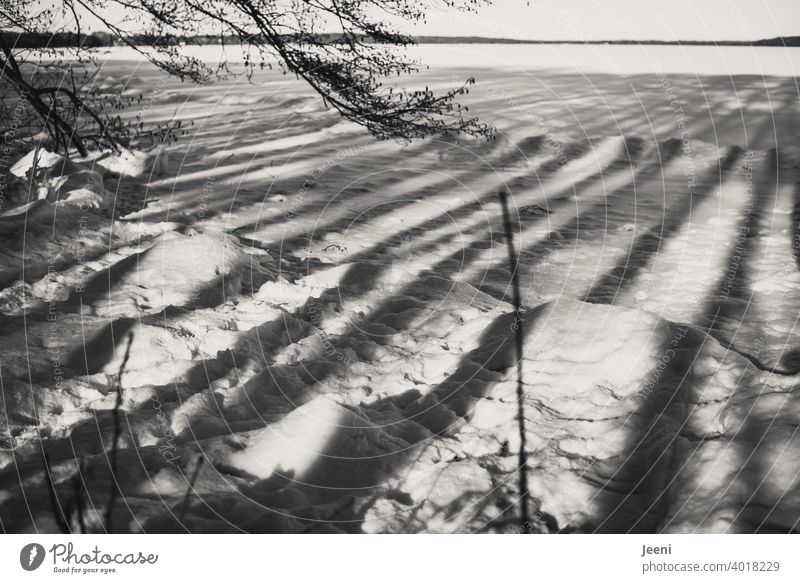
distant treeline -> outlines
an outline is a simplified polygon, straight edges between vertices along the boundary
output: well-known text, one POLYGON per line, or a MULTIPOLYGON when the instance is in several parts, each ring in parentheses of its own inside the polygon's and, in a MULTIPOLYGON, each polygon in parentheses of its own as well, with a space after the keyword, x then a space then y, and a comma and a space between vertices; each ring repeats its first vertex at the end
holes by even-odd
MULTIPOLYGON (((694 40, 682 41, 646 40, 591 40, 587 41, 565 40, 527 40, 470 36, 459 37, 441 36, 420 36, 412 38, 416 43, 425 44, 592 44, 629 45, 703 45, 736 46, 781 46, 796 47, 800 46, 800 36, 779 37, 752 41, 700 41, 694 40)), ((58 48, 82 46, 87 48, 116 46, 127 44, 111 33, 99 32, 80 34, 69 32, 59 32, 51 34, 20 33, 11 31, 0 31, 9 46, 21 48, 58 48)), ((239 44, 239 40, 236 36, 206 35, 180 36, 155 36, 144 34, 128 36, 127 40, 132 44, 170 46, 185 44, 198 45, 239 44)), ((340 34, 327 33, 314 35, 314 40, 326 43, 346 42, 340 34)), ((369 42, 369 38, 362 38, 364 42, 369 42)))

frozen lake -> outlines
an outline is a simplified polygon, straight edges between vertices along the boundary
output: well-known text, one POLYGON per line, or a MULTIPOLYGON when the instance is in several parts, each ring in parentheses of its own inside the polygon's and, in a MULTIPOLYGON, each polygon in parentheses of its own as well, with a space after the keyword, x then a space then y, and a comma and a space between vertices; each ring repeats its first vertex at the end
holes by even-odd
MULTIPOLYGON (((638 74, 654 72, 659 69, 665 72, 704 75, 739 75, 796 76, 800 68, 800 48, 733 46, 619 45, 584 45, 562 44, 534 45, 494 44, 428 44, 410 48, 409 54, 432 67, 508 68, 524 70, 537 69, 555 69, 593 73, 638 74)), ((208 62, 218 61, 224 54, 228 60, 241 61, 243 53, 239 48, 219 45, 184 46, 185 53, 208 62)), ((108 60, 141 60, 142 56, 128 46, 102 50, 108 60)))

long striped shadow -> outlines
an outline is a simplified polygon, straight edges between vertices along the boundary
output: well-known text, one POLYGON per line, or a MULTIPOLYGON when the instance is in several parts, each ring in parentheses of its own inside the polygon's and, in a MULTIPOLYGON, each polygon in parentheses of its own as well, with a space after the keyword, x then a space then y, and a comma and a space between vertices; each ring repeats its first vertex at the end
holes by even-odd
POLYGON ((731 148, 726 155, 722 158, 702 189, 698 189, 666 208, 661 223, 652 227, 636 238, 627 255, 620 259, 617 265, 608 272, 587 292, 584 301, 591 303, 613 303, 618 294, 628 287, 652 260, 659 251, 663 243, 679 232, 689 218, 693 206, 705 200, 722 181, 742 155, 741 148, 731 148))
MULTIPOLYGON (((520 252, 520 266, 528 267, 542 261, 547 254, 562 248, 572 241, 577 241, 588 236, 595 238, 603 234, 607 221, 599 223, 597 218, 607 216, 608 208, 613 205, 629 205, 634 198, 639 184, 658 178, 663 175, 663 167, 678 156, 680 152, 680 141, 671 140, 658 145, 657 158, 636 169, 629 185, 616 190, 599 202, 595 203, 584 209, 580 209, 574 218, 548 233, 547 237, 530 245, 523 247, 520 252)), ((484 292, 503 301, 508 290, 508 285, 498 285, 494 283, 472 280, 471 283, 484 292)))

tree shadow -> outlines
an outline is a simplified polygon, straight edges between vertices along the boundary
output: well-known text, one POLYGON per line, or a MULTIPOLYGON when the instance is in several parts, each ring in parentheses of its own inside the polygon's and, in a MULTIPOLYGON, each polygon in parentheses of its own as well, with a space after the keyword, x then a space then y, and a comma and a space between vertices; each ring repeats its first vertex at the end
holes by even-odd
POLYGON ((792 223, 792 254, 797 264, 798 269, 800 269, 800 183, 799 181, 795 189, 795 197, 791 213, 792 223))
MULTIPOLYGON (((743 342, 737 341, 737 333, 745 320, 752 317, 751 308, 753 293, 750 286, 753 277, 751 263, 756 260, 758 239, 765 213, 777 203, 781 165, 780 150, 774 149, 770 153, 766 167, 773 177, 764 187, 753 194, 753 210, 741 220, 739 233, 743 233, 727 262, 728 270, 717 286, 718 293, 706 304, 706 322, 712 334, 750 361, 731 399, 730 415, 736 416, 739 427, 734 437, 740 462, 740 469, 736 477, 741 483, 743 503, 732 524, 739 532, 758 533, 799 533, 800 511, 794 506, 791 498, 796 487, 796 476, 787 480, 786 463, 791 464, 797 429, 792 407, 793 393, 791 389, 781 391, 770 386, 771 374, 779 378, 796 374, 800 368, 796 355, 800 350, 795 348, 781 358, 782 369, 770 368, 762 363, 757 352, 758 343, 746 354, 737 349, 743 342)), ((726 490, 739 486, 733 483, 726 490)))
MULTIPOLYGON (((447 379, 424 394, 419 389, 413 389, 356 407, 342 407, 360 419, 357 425, 339 424, 322 450, 314 453, 314 462, 299 475, 276 469, 269 478, 244 484, 236 492, 215 499, 212 503, 221 513, 231 497, 245 496, 243 504, 259 516, 263 524, 253 523, 260 530, 273 528, 277 519, 285 530, 287 518, 279 503, 298 498, 304 500, 303 508, 311 507, 331 511, 327 516, 308 516, 302 508, 292 518, 305 526, 303 530, 314 532, 360 532, 370 500, 382 493, 413 509, 413 503, 395 488, 403 478, 403 473, 435 436, 454 439, 470 417, 477 403, 488 396, 495 384, 503 380, 517 362, 512 327, 515 321, 515 314, 503 314, 495 319, 482 333, 476 348, 460 357, 456 369, 447 379), (353 437, 355 431, 365 441, 382 440, 381 454, 343 457, 336 445, 353 437)), ((436 511, 449 515, 459 512, 476 512, 493 501, 492 496, 481 496, 481 501, 469 508, 457 501, 436 511)), ((541 310, 531 310, 525 314, 523 328, 526 334, 533 329, 541 310)), ((200 498, 191 505, 190 514, 208 515, 203 509, 209 501, 200 498)), ((228 521, 241 520, 242 509, 238 508, 234 515, 227 513, 228 521)))
MULTIPOLYGON (((484 160, 475 156, 470 170, 455 176, 447 176, 423 187, 421 191, 410 193, 407 188, 400 189, 408 195, 375 206, 366 212, 358 214, 359 218, 372 221, 384 215, 414 206, 425 199, 426 194, 440 192, 443 187, 454 187, 463 188, 487 173, 497 173, 497 169, 516 163, 538 154, 545 146, 544 140, 535 135, 536 140, 524 145, 524 151, 517 148, 497 159, 484 160)), ((401 230, 400 233, 411 235, 438 225, 450 218, 455 218, 477 211, 501 186, 513 191, 520 188, 529 188, 540 180, 540 175, 553 171, 563 163, 563 158, 546 162, 532 172, 527 170, 507 180, 499 176, 494 184, 473 199, 453 206, 419 225, 401 230)), ((300 233, 292 236, 286 236, 266 247, 282 255, 307 247, 310 243, 309 233, 300 233)), ((321 239, 324 234, 340 232, 353 227, 353 215, 346 213, 343 217, 316 224, 313 233, 321 239)), ((265 244, 258 242, 258 228, 264 222, 260 219, 236 228, 236 233, 263 248, 265 244)), ((310 200, 291 210, 292 217, 319 209, 319 201, 310 200)), ((346 188, 343 192, 357 199, 369 195, 371 191, 356 183, 346 188)), ((340 209, 349 210, 354 202, 348 197, 343 197, 336 207, 325 206, 325 211, 340 209)), ((573 147, 570 151, 573 155, 585 149, 586 145, 581 144, 573 147)), ((393 175, 389 175, 385 181, 390 182, 393 175)), ((309 272, 313 271, 313 267, 309 265, 309 272)))
MULTIPOLYGON (((519 254, 521 265, 527 267, 541 263, 552 253, 567 246, 572 243, 576 244, 580 241, 590 242, 598 240, 605 235, 608 222, 608 207, 621 204, 624 209, 635 195, 638 185, 663 175, 663 167, 680 154, 680 140, 670 140, 662 144, 658 144, 655 159, 643 164, 638 161, 643 152, 640 147, 633 148, 628 152, 629 164, 633 166, 630 184, 609 193, 604 193, 603 200, 591 204, 587 207, 578 209, 574 217, 559 227, 550 231, 545 238, 533 244, 521 247, 519 254), (598 220, 597 216, 606 218, 602 221, 598 220)), ((504 286, 490 281, 472 279, 471 283, 481 291, 503 301, 507 300, 510 278, 504 286)), ((520 276, 524 277, 526 273, 521 271, 520 276)), ((532 285, 538 283, 533 280, 532 285)))
MULTIPOLYGON (((773 180, 766 186, 757 188, 749 194, 749 198, 738 224, 735 242, 723 266, 724 271, 713 290, 713 295, 706 300, 699 321, 715 338, 728 345, 732 346, 736 344, 736 334, 752 307, 753 292, 750 283, 753 276, 751 264, 757 260, 759 233, 766 211, 775 204, 777 193, 777 183, 773 180)), ((770 153, 768 167, 777 168, 777 152, 773 149, 770 153)), ((757 361, 758 355, 749 355, 757 361)))
POLYGON ((625 424, 630 437, 618 465, 611 475, 601 477, 604 482, 601 487, 603 505, 597 515, 597 523, 583 525, 582 530, 600 533, 657 533, 669 515, 672 503, 670 491, 691 449, 682 434, 688 418, 695 390, 693 369, 704 342, 703 334, 692 328, 662 321, 662 358, 659 366, 652 370, 637 398, 640 402, 625 424))
MULTIPOLYGON (((443 277, 464 264, 464 252, 473 249, 483 249, 485 245, 484 241, 476 240, 465 249, 460 250, 446 257, 423 272, 423 275, 443 277), (460 257, 462 262, 456 261, 460 257), (449 263, 450 267, 444 267, 449 263)), ((366 322, 379 321, 391 311, 395 303, 408 304, 407 295, 414 295, 417 286, 415 282, 403 288, 372 311, 372 315, 366 319, 366 322)), ((580 189, 584 182, 574 185, 571 191, 552 198, 551 201, 553 210, 566 201, 580 189)), ((392 322, 396 333, 411 325, 414 319, 412 315, 408 314, 404 317, 393 317, 392 322)), ((464 399, 453 399, 460 402, 452 406, 462 415, 468 415, 472 406, 468 402, 475 396, 464 399)), ((617 161, 616 166, 631 164, 630 160, 638 155, 638 149, 635 144, 630 144, 630 148, 626 148, 626 162, 617 161)), ((332 369, 323 371, 321 376, 311 370, 311 380, 315 383, 322 382, 332 369)), ((293 395, 290 400, 295 401, 287 411, 298 405, 296 401, 313 396, 311 393, 304 396, 293 395)), ((346 281, 344 285, 337 286, 328 291, 337 294, 341 294, 341 287, 347 287, 346 281)), ((446 296, 447 290, 439 290, 433 296, 424 298, 423 301, 434 299, 443 292, 446 296)), ((451 384, 449 389, 443 389, 437 392, 444 400, 448 400, 440 393, 445 390, 452 390, 451 384)), ((452 378, 458 380, 464 371, 460 371, 452 378)), ((436 423, 435 415, 429 417, 429 423, 436 423)), ((411 392, 407 397, 418 397, 417 392, 411 392)), ((363 285, 361 279, 355 279, 351 282, 363 285)), ((225 411, 219 410, 222 419, 226 418, 225 411)), ((586 184, 596 178, 590 177, 585 180, 586 184)), ((337 338, 337 342, 349 336, 345 335, 341 338, 337 338)), ((380 403, 381 406, 388 405, 389 401, 380 403)), ((271 414, 270 423, 275 420, 271 414)), ((301 362, 300 367, 306 367, 301 362)), ((272 376, 272 370, 267 373, 272 376)), ((263 420, 258 426, 263 426, 263 420)), ((436 240, 432 244, 435 248, 436 240)), ((499 211, 497 219, 499 222, 499 211)), ((356 472, 357 475, 363 472, 356 472)))
MULTIPOLYGON (((83 345, 72 350, 66 360, 68 367, 75 370, 70 375, 84 374, 92 374, 101 370, 113 359, 116 345, 125 334, 134 328, 137 320, 133 318, 119 318, 108 324, 83 345)), ((73 429, 68 443, 63 440, 48 440, 47 446, 50 450, 49 459, 55 464, 77 455, 82 457, 101 453, 108 448, 107 438, 110 434, 111 415, 103 410, 95 413, 94 419, 81 423, 73 429), (75 451, 72 445, 72 438, 82 444, 79 451, 75 451)), ((86 298, 90 301, 104 296, 112 291, 114 283, 136 269, 143 253, 137 253, 96 274, 79 294, 74 294, 65 304, 72 307, 80 306, 86 298)), ((16 465, 15 472, 27 475, 39 469, 40 465, 34 462, 23 466, 16 465)), ((136 410, 126 411, 127 423, 136 423, 136 410)), ((434 248, 437 242, 445 241, 446 237, 442 236, 425 245, 425 249, 434 248)), ((416 228, 424 229, 435 224, 436 218, 416 228)), ((196 368, 202 368, 205 375, 208 371, 209 363, 203 362, 196 368)), ((124 439, 132 438, 136 432, 132 430, 124 439)), ((362 281, 352 281, 348 283, 363 285, 362 281)), ((372 254, 378 253, 379 249, 371 249, 372 254)), ((346 280, 344 288, 350 288, 346 280)), ((336 288, 336 293, 340 292, 341 288, 336 288)), ((314 378, 315 383, 322 379, 314 378)), ((166 317, 168 310, 163 310, 166 317)), ((473 205, 472 210, 478 208, 473 205)))
MULTIPOLYGON (((431 434, 446 435, 450 428, 460 426, 470 415, 479 399, 483 398, 502 374, 498 372, 502 366, 496 370, 480 366, 465 360, 459 364, 456 371, 443 383, 430 392, 437 403, 428 403, 419 392, 409 391, 401 397, 384 398, 374 405, 380 409, 388 408, 398 410, 405 420, 401 423, 417 432, 423 427, 426 440, 431 434)), ((463 266, 464 262, 458 260, 471 250, 485 247, 485 241, 473 241, 469 246, 439 260, 422 273, 424 277, 445 277, 463 266)), ((377 321, 393 311, 395 304, 407 302, 406 296, 415 296, 419 291, 416 282, 403 287, 373 310, 366 322, 377 321)), ((407 458, 402 456, 396 460, 392 459, 386 467, 381 466, 375 475, 380 482, 408 462, 407 458)), ((409 313, 394 318, 395 332, 403 331, 414 322, 414 315, 409 313)), ((447 294, 447 289, 429 290, 421 299, 420 306, 447 294)), ((554 210, 580 188, 580 183, 577 188, 573 187, 572 191, 551 200, 554 210)), ((487 332, 490 338, 480 340, 482 345, 486 345, 497 331, 493 325, 487 332)), ((314 382, 320 382, 326 376, 311 372, 314 382)), ((414 448, 425 442, 418 439, 405 442, 414 444, 414 448)), ((435 247, 437 240, 426 243, 426 249, 435 247)), ((329 290, 337 295, 341 291, 338 286, 329 290)), ((355 473, 362 476, 373 475, 367 471, 355 473)), ((349 283, 362 284, 356 278, 349 283)), ((508 324, 500 322, 499 326, 503 328, 508 324)), ((109 334, 114 335, 113 326, 109 334)))
POLYGON ((670 203, 664 210, 662 221, 637 237, 630 248, 628 254, 620 259, 617 265, 605 274, 587 293, 583 301, 590 303, 613 303, 620 293, 633 283, 637 277, 652 261, 659 252, 662 245, 679 231, 690 217, 693 207, 703 202, 724 180, 742 154, 742 150, 734 147, 719 161, 717 167, 712 172, 703 188, 697 189, 688 195, 670 203))
MULTIPOLYGON (((321 293, 319 297, 313 297, 289 316, 315 325, 293 330, 286 327, 281 344, 261 341, 261 330, 272 331, 286 319, 275 320, 256 328, 254 332, 260 348, 260 359, 267 370, 248 381, 237 391, 241 392, 246 412, 241 412, 234 418, 222 408, 218 411, 226 426, 243 416, 250 419, 242 428, 253 429, 278 420, 284 415, 320 393, 322 384, 328 375, 337 374, 338 366, 306 370, 308 362, 287 366, 273 366, 272 359, 279 348, 319 333, 317 328, 326 320, 320 308, 330 303, 342 306, 365 295, 391 266, 390 262, 383 261, 371 264, 368 274, 363 269, 349 270, 337 284, 321 293), (260 398, 254 400, 257 383, 267 383, 270 398, 284 397, 284 404, 275 410, 276 402, 269 400, 271 413, 268 420, 264 418, 264 408, 268 402, 260 398), (299 391, 283 381, 285 371, 296 371, 305 380, 305 388, 299 391)), ((412 255, 434 251, 463 234, 479 234, 475 240, 451 253, 447 253, 419 273, 414 278, 376 306, 370 313, 349 327, 348 331, 332 339, 332 344, 348 344, 362 336, 379 344, 384 341, 380 334, 374 338, 365 328, 372 324, 390 324, 391 335, 400 334, 414 324, 419 312, 431 299, 446 297, 449 290, 436 290, 431 297, 415 299, 420 292, 420 281, 433 277, 442 280, 465 268, 480 257, 480 251, 490 246, 495 236, 499 242, 501 216, 499 205, 494 213, 488 215, 487 224, 478 223, 467 231, 453 235, 445 234, 411 247, 412 255)), ((593 174, 564 192, 558 193, 549 198, 548 207, 552 213, 565 204, 582 188, 598 177, 593 174)), ((635 140, 625 145, 613 167, 631 165, 641 151, 641 142, 635 140)), ((378 258, 386 252, 389 246, 385 241, 349 259, 354 264, 378 258)), ((492 193, 487 193, 478 201, 465 204, 458 207, 470 215, 486 210, 486 205, 491 202, 492 193)), ((437 216, 416 227, 401 234, 434 228, 442 216, 437 216)), ((252 341, 252 334, 247 334, 230 352, 235 354, 252 341)), ((208 365, 204 361, 196 367, 198 373, 208 365)), ((502 257, 496 260, 496 265, 504 265, 507 261, 502 257)), ((237 364, 234 357, 231 363, 235 369, 237 364)))

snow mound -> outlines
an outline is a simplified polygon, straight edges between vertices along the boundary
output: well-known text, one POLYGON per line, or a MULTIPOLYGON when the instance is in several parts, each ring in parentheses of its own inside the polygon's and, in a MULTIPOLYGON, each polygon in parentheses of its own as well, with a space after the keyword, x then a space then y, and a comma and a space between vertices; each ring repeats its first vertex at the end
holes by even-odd
POLYGON ((80 207, 82 209, 107 207, 111 196, 105 190, 102 174, 93 167, 45 150, 33 150, 12 166, 11 173, 17 176, 32 179, 36 185, 35 192, 31 194, 40 199, 45 199, 50 202, 80 207))
POLYGON ((106 172, 121 176, 134 177, 156 178, 167 174, 169 170, 169 162, 167 150, 159 149, 148 152, 137 150, 123 149, 118 153, 107 154, 97 159, 95 163, 106 172))
POLYGON ((226 297, 239 292, 242 281, 241 269, 246 257, 235 237, 219 233, 189 234, 168 233, 162 236, 147 250, 132 255, 96 275, 69 300, 73 306, 79 306, 82 312, 103 315, 131 316, 143 313, 155 313, 169 306, 208 306, 222 303, 226 297))
POLYGON ((404 441, 372 423, 363 413, 323 397, 319 397, 294 411, 278 422, 251 435, 243 449, 230 455, 224 462, 225 466, 265 480, 276 473, 303 485, 309 485, 323 490, 316 495, 324 497, 336 494, 335 490, 325 493, 326 488, 345 488, 350 489, 367 488, 380 485, 392 471, 393 457, 408 446, 404 441))
MULTIPOLYGON (((758 369, 747 357, 727 349, 701 331, 637 310, 559 300, 525 313, 523 325, 526 335, 523 367, 528 443, 534 465, 529 478, 532 494, 562 527, 615 532, 788 530, 797 518, 799 480, 796 470, 800 449, 800 440, 794 429, 800 406, 795 389, 800 379, 758 369)), ((515 362, 510 326, 514 316, 505 314, 490 331, 483 346, 472 354, 473 359, 491 369, 506 370, 515 362)), ((475 413, 484 427, 491 415, 481 409, 498 409, 498 427, 482 434, 510 435, 509 418, 493 402, 479 403, 475 413)), ((515 399, 509 389, 506 399, 515 399)))
POLYGON ((10 172, 17 177, 26 177, 30 171, 35 168, 46 169, 52 168, 63 163, 65 159, 62 155, 42 149, 30 151, 12 165, 10 172))

